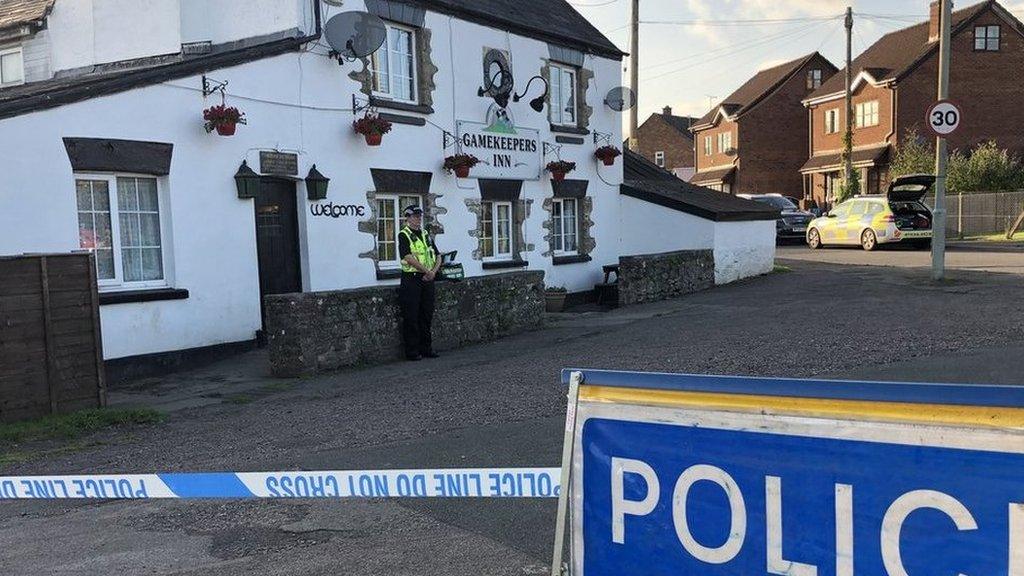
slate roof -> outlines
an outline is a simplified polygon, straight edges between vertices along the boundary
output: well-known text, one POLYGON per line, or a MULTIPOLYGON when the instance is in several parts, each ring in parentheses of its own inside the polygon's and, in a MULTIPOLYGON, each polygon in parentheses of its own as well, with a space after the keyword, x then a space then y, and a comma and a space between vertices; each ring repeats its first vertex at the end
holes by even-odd
POLYGON ((55 0, 0 0, 0 30, 28 25, 40 25, 52 8, 55 0))
MULTIPOLYGON (((879 146, 857 150, 854 150, 852 154, 852 161, 854 165, 869 163, 873 166, 884 162, 890 148, 889 144, 884 144, 879 146)), ((837 168, 842 166, 842 154, 839 153, 812 156, 801 168, 800 172, 817 172, 837 168)))
POLYGON ((694 183, 716 183, 726 181, 736 169, 735 165, 726 167, 697 172, 689 179, 694 183))
MULTIPOLYGON (((851 67, 854 79, 863 71, 869 72, 876 81, 898 80, 914 69, 925 57, 938 48, 938 41, 928 42, 930 21, 925 21, 918 24, 886 34, 853 60, 851 67)), ((999 5, 993 0, 985 1, 953 12, 952 25, 954 33, 966 26, 977 16, 994 5, 999 5)), ((845 88, 845 74, 841 71, 824 82, 821 87, 809 96, 808 101, 842 92, 845 88)), ((1018 29, 1022 26, 1017 22, 1018 29)))
POLYGON ((699 127, 712 124, 720 107, 730 116, 742 114, 761 101, 790 78, 809 61, 820 55, 817 51, 792 61, 788 62, 760 71, 703 116, 695 125, 699 127))
POLYGON ((665 121, 674 128, 692 140, 693 136, 689 129, 700 119, 695 117, 683 116, 679 116, 668 114, 660 114, 665 121))
POLYGON ((624 181, 620 188, 620 194, 707 219, 720 222, 739 221, 774 220, 779 216, 779 211, 767 205, 695 185, 681 180, 633 151, 626 149, 624 153, 624 181))

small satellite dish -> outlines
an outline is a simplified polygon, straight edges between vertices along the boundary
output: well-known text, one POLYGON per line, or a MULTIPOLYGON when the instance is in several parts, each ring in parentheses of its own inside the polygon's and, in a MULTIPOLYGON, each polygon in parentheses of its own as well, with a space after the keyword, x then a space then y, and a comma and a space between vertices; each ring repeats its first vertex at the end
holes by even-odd
POLYGON ((333 50, 340 56, 351 60, 365 57, 375 52, 383 45, 387 34, 385 24, 379 17, 365 12, 350 11, 340 13, 330 18, 325 24, 324 35, 326 40, 333 50))
POLYGON ((631 109, 636 105, 636 97, 633 91, 627 87, 616 87, 609 91, 605 98, 604 103, 613 110, 621 112, 631 109))

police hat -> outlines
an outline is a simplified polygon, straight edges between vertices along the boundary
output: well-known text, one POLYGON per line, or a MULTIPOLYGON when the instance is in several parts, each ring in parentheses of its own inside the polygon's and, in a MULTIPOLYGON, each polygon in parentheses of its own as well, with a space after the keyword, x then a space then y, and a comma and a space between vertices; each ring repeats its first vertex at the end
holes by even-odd
POLYGON ((409 217, 415 215, 422 215, 423 211, 421 207, 417 205, 407 207, 404 211, 404 216, 409 217))

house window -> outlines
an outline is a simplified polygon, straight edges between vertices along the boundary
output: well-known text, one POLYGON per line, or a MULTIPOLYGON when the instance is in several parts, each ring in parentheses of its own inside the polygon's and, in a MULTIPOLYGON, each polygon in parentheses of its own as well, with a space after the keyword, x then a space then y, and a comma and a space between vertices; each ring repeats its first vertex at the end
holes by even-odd
POLYGON ((822 82, 822 70, 818 69, 812 69, 808 71, 807 78, 807 89, 816 89, 820 87, 822 82))
POLYGON ((555 256, 574 255, 578 253, 579 247, 579 235, 578 202, 576 198, 555 198, 552 203, 553 233, 553 251, 555 256))
POLYGON ((824 128, 826 134, 836 134, 839 130, 839 108, 825 110, 825 119, 824 128))
POLYGON ((719 153, 724 153, 732 148, 732 136, 731 132, 727 132, 723 133, 718 133, 718 149, 719 153))
POLYGON ((656 151, 654 155, 656 165, 660 167, 665 167, 665 155, 664 151, 656 151))
POLYGON ((76 190, 80 248, 92 251, 96 256, 98 281, 101 287, 116 286, 138 288, 165 286, 161 216, 158 181, 154 178, 124 175, 112 176, 83 176, 76 177, 76 190))
POLYGON ((705 156, 711 156, 713 153, 713 141, 712 136, 705 136, 704 143, 704 150, 705 156))
POLYGON ((374 94, 399 101, 416 103, 416 79, 415 30, 388 23, 387 28, 387 38, 385 44, 371 56, 372 87, 374 94))
POLYGON ((482 205, 482 213, 480 237, 480 251, 484 260, 506 260, 512 258, 512 224, 513 218, 512 203, 507 201, 484 201, 482 205))
POLYGON ((377 205, 377 257, 379 266, 383 268, 400 266, 398 250, 398 234, 402 227, 403 212, 408 206, 422 205, 421 197, 417 195, 378 195, 376 199, 377 205))
POLYGON ((995 25, 989 26, 977 26, 974 30, 974 49, 977 51, 999 51, 1000 47, 1000 26, 995 25))
POLYGON ((24 84, 24 78, 23 55, 22 49, 19 47, 11 49, 0 50, 0 86, 9 86, 24 84))
POLYGON ((577 126, 577 70, 571 67, 552 64, 550 68, 550 99, 549 116, 551 124, 566 126, 577 126))
POLYGON ((857 104, 856 109, 856 127, 867 127, 879 125, 878 101, 871 101, 857 104))

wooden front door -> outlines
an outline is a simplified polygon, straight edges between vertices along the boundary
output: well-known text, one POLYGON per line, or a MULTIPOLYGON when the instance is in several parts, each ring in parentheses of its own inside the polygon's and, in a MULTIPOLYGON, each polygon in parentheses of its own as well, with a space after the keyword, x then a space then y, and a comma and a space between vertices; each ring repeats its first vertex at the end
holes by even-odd
POLYGON ((264 297, 268 295, 302 292, 297 213, 297 197, 295 184, 291 181, 268 178, 264 178, 261 182, 260 190, 255 200, 255 215, 259 273, 261 308, 264 297))

